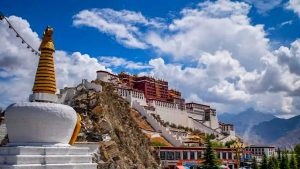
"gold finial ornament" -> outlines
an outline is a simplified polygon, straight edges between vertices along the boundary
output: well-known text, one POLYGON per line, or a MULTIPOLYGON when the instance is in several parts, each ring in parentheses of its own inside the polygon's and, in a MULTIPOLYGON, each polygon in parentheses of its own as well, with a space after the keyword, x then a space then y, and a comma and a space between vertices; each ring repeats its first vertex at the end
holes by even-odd
POLYGON ((45 31, 43 35, 43 38, 40 46, 39 49, 41 53, 37 70, 36 74, 35 81, 32 91, 34 92, 32 93, 42 93, 55 94, 56 92, 56 88, 55 71, 53 54, 55 51, 52 35, 53 33, 53 28, 52 28, 48 26, 45 31))
POLYGON ((53 42, 52 33, 53 35, 53 28, 52 28, 49 26, 47 26, 47 27, 43 34, 43 38, 40 46, 39 49, 41 52, 44 48, 44 50, 52 50, 54 52, 55 50, 53 42))

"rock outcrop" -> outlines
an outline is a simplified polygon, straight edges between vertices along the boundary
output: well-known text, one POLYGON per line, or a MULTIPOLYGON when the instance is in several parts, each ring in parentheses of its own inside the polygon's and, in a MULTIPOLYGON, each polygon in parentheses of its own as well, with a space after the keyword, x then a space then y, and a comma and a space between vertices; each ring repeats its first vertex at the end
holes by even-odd
POLYGON ((127 102, 123 99, 115 92, 114 87, 110 84, 95 81, 96 84, 101 84, 102 88, 102 92, 97 92, 94 90, 89 90, 79 85, 76 89, 74 97, 68 102, 82 117, 82 128, 77 141, 86 141, 99 142, 99 146, 100 152, 95 159, 98 164, 98 168, 105 169, 155 169, 159 168, 157 155, 154 150, 150 145, 150 141, 140 129, 138 125, 134 120, 130 113, 132 110, 127 102))

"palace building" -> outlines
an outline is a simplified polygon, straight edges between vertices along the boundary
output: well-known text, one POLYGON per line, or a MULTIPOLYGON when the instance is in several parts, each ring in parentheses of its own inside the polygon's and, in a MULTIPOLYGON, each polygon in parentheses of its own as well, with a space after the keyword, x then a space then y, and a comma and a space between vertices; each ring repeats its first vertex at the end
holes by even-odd
POLYGON ((233 125, 219 122, 217 116, 216 110, 209 105, 191 102, 187 104, 180 91, 174 89, 170 89, 167 81, 147 76, 130 75, 130 74, 123 72, 116 74, 100 70, 102 71, 97 71, 97 80, 113 84, 115 87, 118 94, 130 103, 131 106, 145 116, 148 122, 151 126, 155 126, 156 131, 160 131, 162 136, 175 146, 184 145, 187 138, 187 134, 180 135, 171 132, 174 128, 183 127, 201 131, 203 133, 216 135, 219 141, 224 142, 236 139, 233 125), (152 117, 153 115, 156 119, 152 117))
POLYGON ((255 145, 252 145, 245 147, 245 151, 247 151, 251 152, 253 158, 254 156, 258 162, 261 162, 263 158, 264 153, 267 157, 271 157, 276 155, 276 148, 273 146, 263 146, 255 145))
POLYGON ((146 99, 154 99, 163 101, 167 101, 168 97, 168 82, 167 82, 163 80, 159 80, 152 77, 145 76, 137 77, 139 76, 134 76, 124 73, 126 72, 120 72, 122 73, 118 74, 119 81, 124 84, 128 87, 143 91, 146 99))
POLYGON ((111 73, 106 71, 100 71, 102 70, 98 71, 97 72, 97 79, 102 81, 107 82, 115 83, 116 81, 124 87, 130 89, 134 89, 139 90, 144 92, 145 99, 150 100, 158 100, 164 102, 173 102, 181 105, 183 109, 184 100, 181 96, 181 92, 178 91, 173 89, 169 89, 168 82, 164 80, 153 78, 155 77, 143 76, 131 75, 124 72, 122 72, 117 75, 111 73))
MULTIPOLYGON (((205 148, 203 147, 155 147, 158 152, 162 165, 163 169, 170 169, 185 168, 185 166, 192 167, 196 167, 202 165, 204 161, 204 156, 205 148)), ((216 153, 221 164, 226 166, 231 169, 236 169, 237 167, 237 162, 235 150, 230 148, 215 148, 214 150, 216 153)))

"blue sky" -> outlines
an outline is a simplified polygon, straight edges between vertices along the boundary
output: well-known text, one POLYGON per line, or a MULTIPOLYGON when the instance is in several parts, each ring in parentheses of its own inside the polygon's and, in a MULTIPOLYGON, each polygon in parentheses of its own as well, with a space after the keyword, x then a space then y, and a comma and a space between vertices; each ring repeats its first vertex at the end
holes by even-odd
MULTIPOLYGON (((179 16, 179 13, 183 8, 196 6, 201 1, 189 0, 160 1, 116 0, 112 1, 110 0, 96 1, 92 0, 73 2, 49 1, 29 1, 17 0, 13 1, 7 0, 2 0, 1 10, 8 16, 13 15, 19 16, 25 19, 29 22, 32 29, 41 35, 46 25, 50 25, 55 28, 55 32, 54 36, 57 49, 61 49, 70 52, 79 51, 83 53, 87 53, 93 56, 107 55, 110 56, 118 56, 128 58, 131 60, 146 62, 156 54, 151 50, 144 50, 128 48, 123 46, 118 43, 111 37, 92 28, 86 27, 77 28, 72 25, 73 16, 80 11, 85 9, 100 8, 110 8, 116 10, 122 10, 124 9, 132 11, 140 12, 146 17, 152 18, 159 17, 166 20, 167 22, 179 16), (83 36, 77 37, 80 35, 85 35, 83 36)), ((254 24, 264 24, 269 37, 274 43, 275 47, 284 44, 289 44, 300 36, 300 31, 296 31, 300 24, 298 16, 292 11, 284 9, 283 5, 288 1, 282 1, 281 4, 270 10, 262 14, 257 12, 255 5, 251 10, 250 14, 251 22, 254 24), (292 21, 292 23, 281 26, 282 23, 292 21)))
POLYGON ((62 3, 61 1, 49 1, 45 3, 41 1, 35 1, 25 2, 21 0, 17 1, 10 1, 4 0, 1 10, 7 15, 16 15, 28 20, 33 30, 40 33, 40 37, 46 25, 50 25, 55 28, 55 32, 54 36, 56 45, 58 49, 62 49, 71 52, 80 51, 83 53, 87 53, 93 56, 106 55, 120 56, 134 60, 147 61, 155 54, 149 50, 129 49, 116 42, 113 38, 102 33, 94 29, 85 27, 81 28, 75 28, 72 24, 73 16, 80 11, 85 9, 100 8, 110 8, 116 10, 120 10, 125 9, 139 12, 148 17, 159 17, 168 19, 174 17, 173 15, 178 15, 178 12, 184 7, 197 3, 197 1, 184 1, 186 0, 167 1, 162 5, 158 5, 161 1, 145 1, 143 2, 135 0, 124 1, 120 0, 114 1, 107 0, 101 1, 96 1, 90 0, 86 1, 62 3), (77 37, 83 34, 84 36, 77 37), (24 6, 28 6, 25 9, 24 6))
MULTIPOLYGON (((204 1, 179 0, 165 1, 110 0, 94 1, 44 1, 0 0, 0 9, 19 30, 33 46, 37 47, 43 31, 47 25, 51 25, 55 30, 54 37, 56 49, 58 88, 76 85, 84 78, 91 80, 95 77, 95 69, 104 69, 117 73, 123 70, 134 73, 151 75, 168 80, 172 88, 176 88, 182 91, 186 99, 211 104, 221 112, 238 112, 249 107, 282 116, 289 116, 300 114, 299 95, 300 81, 299 44, 300 31, 296 31, 300 25, 300 0, 254 0, 236 1, 232 0, 204 1)), ((31 64, 37 62, 37 58, 26 52, 20 46, 12 33, 8 31, 6 25, 2 21, 0 28, 4 35, 0 41, 4 45, 0 45, 0 85, 3 89, 1 99, 7 98, 0 105, 4 106, 11 102, 17 101, 26 98, 32 84, 32 76, 26 74, 35 74, 31 64), (12 93, 8 90, 10 86, 16 86, 18 92, 12 93), (18 87, 19 81, 28 81, 28 85, 18 87), (19 62, 22 57, 32 61, 19 62), (10 76, 8 72, 14 72, 10 76)))

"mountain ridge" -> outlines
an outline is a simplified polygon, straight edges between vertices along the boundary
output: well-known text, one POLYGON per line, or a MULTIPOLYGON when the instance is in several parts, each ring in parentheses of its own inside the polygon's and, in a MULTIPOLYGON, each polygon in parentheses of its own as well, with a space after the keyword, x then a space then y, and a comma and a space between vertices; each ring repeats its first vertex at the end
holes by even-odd
POLYGON ((273 115, 268 113, 264 113, 256 110, 252 108, 249 108, 245 110, 236 114, 226 113, 220 114, 219 116, 219 120, 226 123, 230 123, 234 125, 235 129, 237 134, 247 140, 252 127, 262 122, 271 120, 275 118, 277 118, 273 115))
POLYGON ((290 148, 294 145, 300 142, 300 115, 287 119, 275 118, 269 121, 266 121, 261 123, 254 126, 253 127, 251 131, 251 135, 255 136, 257 138, 256 142, 259 141, 260 143, 267 144, 271 144, 278 147, 286 148, 290 148))
POLYGON ((245 142, 250 144, 254 144, 263 145, 261 144, 276 146, 276 147, 285 148, 291 149, 294 145, 300 143, 300 115, 290 118, 286 119, 277 117, 269 113, 264 113, 256 110, 252 108, 249 108, 237 114, 225 113, 219 115, 219 120, 226 123, 232 123, 235 127, 237 135, 241 136, 245 142))

